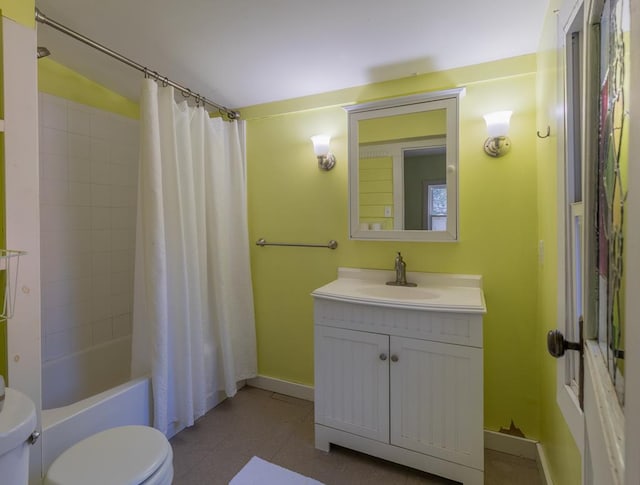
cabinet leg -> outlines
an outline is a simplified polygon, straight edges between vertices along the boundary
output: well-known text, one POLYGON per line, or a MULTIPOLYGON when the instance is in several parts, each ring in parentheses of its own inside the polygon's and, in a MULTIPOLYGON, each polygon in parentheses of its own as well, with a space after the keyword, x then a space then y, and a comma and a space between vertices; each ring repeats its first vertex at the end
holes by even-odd
POLYGON ((467 478, 463 481, 463 485, 483 485, 484 483, 484 472, 482 471, 474 470, 468 474, 467 478))
POLYGON ((322 451, 329 452, 330 448, 330 443, 323 430, 317 426, 315 426, 315 448, 322 451))

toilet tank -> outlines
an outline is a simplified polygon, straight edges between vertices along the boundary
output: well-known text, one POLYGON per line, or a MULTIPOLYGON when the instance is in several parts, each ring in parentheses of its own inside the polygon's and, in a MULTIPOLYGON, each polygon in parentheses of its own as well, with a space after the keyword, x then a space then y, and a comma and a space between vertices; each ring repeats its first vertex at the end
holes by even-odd
POLYGON ((36 427, 36 416, 35 405, 25 394, 10 388, 5 388, 4 399, 0 401, 0 482, 9 484, 22 485, 28 483, 29 467, 29 440, 36 427))

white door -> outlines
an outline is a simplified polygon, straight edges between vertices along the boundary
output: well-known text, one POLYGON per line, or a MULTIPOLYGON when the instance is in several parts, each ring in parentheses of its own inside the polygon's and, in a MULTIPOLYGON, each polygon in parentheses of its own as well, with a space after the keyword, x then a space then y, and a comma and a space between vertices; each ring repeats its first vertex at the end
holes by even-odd
POLYGON ((389 439, 389 336, 366 332, 354 331, 316 325, 315 330, 316 351, 315 362, 315 422, 321 424, 386 443, 389 439))
POLYGON ((391 444, 482 470, 484 469, 483 438, 483 403, 481 398, 483 386, 483 356, 480 348, 390 336, 390 395, 391 444))
MULTIPOLYGON (((608 484, 639 483, 638 463, 638 374, 633 363, 640 348, 638 325, 640 290, 638 237, 640 177, 636 163, 640 154, 637 141, 630 136, 630 123, 638 118, 630 113, 631 99, 640 99, 639 92, 630 82, 632 44, 631 40, 629 0, 585 0, 564 2, 559 18, 559 38, 564 62, 560 70, 565 73, 565 131, 560 160, 564 160, 559 200, 563 217, 560 232, 562 263, 559 270, 564 277, 559 293, 561 330, 578 345, 567 343, 558 333, 550 337, 550 351, 563 358, 559 363, 558 401, 583 457, 583 484, 608 484), (579 334, 576 324, 580 315, 584 315, 584 344, 578 343, 579 334), (579 353, 565 349, 582 349, 582 360, 579 353)), ((638 19, 637 7, 632 13, 638 19)))

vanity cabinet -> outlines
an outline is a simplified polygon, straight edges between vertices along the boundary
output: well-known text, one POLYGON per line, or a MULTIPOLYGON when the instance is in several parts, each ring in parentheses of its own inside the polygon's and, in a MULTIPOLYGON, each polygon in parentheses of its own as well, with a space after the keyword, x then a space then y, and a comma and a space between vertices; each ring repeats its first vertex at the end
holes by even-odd
POLYGON ((314 291, 315 335, 315 419, 316 447, 329 452, 330 442, 468 484, 482 484, 484 464, 483 443, 483 377, 482 314, 428 311, 380 302, 343 301, 334 295, 323 295, 321 289, 314 291))

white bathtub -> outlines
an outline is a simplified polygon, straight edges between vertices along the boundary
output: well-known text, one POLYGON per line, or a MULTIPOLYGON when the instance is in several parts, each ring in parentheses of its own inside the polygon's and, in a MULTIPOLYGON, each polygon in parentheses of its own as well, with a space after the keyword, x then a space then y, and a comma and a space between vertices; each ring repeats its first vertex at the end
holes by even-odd
POLYGON ((42 409, 51 409, 68 405, 115 387, 129 380, 130 376, 131 348, 131 336, 126 336, 44 363, 42 367, 42 409))
POLYGON ((152 425, 152 404, 151 383, 149 378, 139 378, 125 383, 103 392, 66 406, 42 411, 42 465, 43 475, 52 463, 61 453, 74 444, 87 437, 100 431, 117 426, 136 424, 145 425, 152 425))

